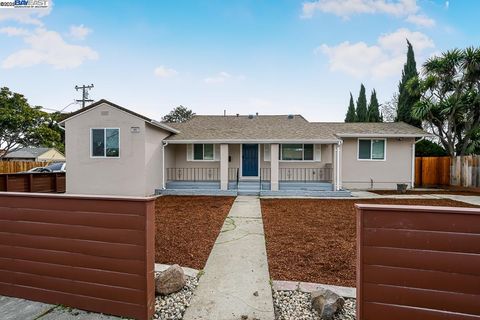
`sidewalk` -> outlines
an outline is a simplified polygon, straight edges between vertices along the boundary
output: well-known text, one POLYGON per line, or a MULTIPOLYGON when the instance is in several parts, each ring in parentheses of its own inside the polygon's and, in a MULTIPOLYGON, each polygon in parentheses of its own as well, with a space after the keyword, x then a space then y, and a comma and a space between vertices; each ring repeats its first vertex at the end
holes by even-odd
POLYGON ((274 320, 273 302, 270 283, 260 202, 257 197, 239 196, 234 203, 213 248, 191 303, 184 316, 184 320, 207 320, 211 319, 226 320, 254 319, 261 320, 274 320))
POLYGON ((103 315, 103 314, 88 312, 81 310, 69 308, 63 306, 55 305, 15 298, 0 296, 0 318, 3 320, 118 320, 123 319, 118 317, 103 315))

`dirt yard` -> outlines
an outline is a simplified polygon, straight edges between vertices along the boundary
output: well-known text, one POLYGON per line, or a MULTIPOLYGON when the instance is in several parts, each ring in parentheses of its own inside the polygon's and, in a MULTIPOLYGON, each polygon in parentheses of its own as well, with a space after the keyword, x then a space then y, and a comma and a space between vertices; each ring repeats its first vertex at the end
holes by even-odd
POLYGON ((283 199, 265 199, 261 201, 266 240, 270 277, 275 280, 291 280, 355 287, 356 231, 354 203, 369 203, 392 204, 473 207, 465 203, 450 200, 408 199, 331 200, 283 199))
POLYGON ((156 263, 173 264, 178 264, 182 266, 198 269, 203 269, 215 241, 220 231, 224 221, 234 201, 234 197, 187 196, 164 196, 158 198, 156 202, 156 214, 155 259, 156 263))

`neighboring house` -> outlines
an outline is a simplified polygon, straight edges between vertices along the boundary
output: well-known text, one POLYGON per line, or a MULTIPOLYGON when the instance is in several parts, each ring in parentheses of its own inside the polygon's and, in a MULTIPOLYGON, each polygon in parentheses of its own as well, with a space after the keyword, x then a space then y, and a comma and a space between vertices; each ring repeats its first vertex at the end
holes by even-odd
POLYGON ((23 161, 52 161, 56 162, 65 161, 65 156, 55 148, 48 148, 38 147, 40 148, 32 147, 25 147, 8 153, 4 156, 3 160, 9 160, 14 161, 12 160, 23 161))
POLYGON ((196 116, 184 123, 174 124, 160 123, 105 100, 101 100, 76 112, 63 122, 66 133, 66 151, 68 158, 67 192, 86 194, 132 195, 139 196, 153 194, 155 190, 160 193, 209 193, 223 194, 254 193, 270 194, 297 194, 320 195, 345 189, 391 189, 402 183, 412 186, 414 182, 414 167, 415 141, 429 135, 418 128, 402 123, 327 123, 309 122, 300 115, 196 116))

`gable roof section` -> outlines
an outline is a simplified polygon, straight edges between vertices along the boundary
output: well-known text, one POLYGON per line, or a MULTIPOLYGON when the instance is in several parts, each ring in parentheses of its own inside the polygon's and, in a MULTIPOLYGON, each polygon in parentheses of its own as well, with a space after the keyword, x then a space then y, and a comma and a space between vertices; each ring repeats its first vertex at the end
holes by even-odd
POLYGON ((102 99, 84 108, 78 110, 74 112, 67 118, 60 122, 60 125, 71 119, 81 114, 97 107, 103 104, 107 104, 122 111, 132 115, 143 120, 148 123, 154 126, 173 133, 178 133, 177 130, 165 124, 137 113, 131 110, 118 105, 111 102, 105 99, 102 99))
POLYGON ((337 142, 338 138, 333 134, 329 128, 313 125, 300 115, 294 115, 290 117, 286 115, 233 116, 208 116, 196 115, 190 120, 184 123, 170 124, 181 132, 167 138, 169 143, 210 142, 271 142, 301 142, 305 141, 312 142, 337 142))
POLYGON ((5 157, 6 158, 23 158, 21 159, 28 158, 36 158, 40 156, 50 150, 55 148, 41 147, 37 147, 39 148, 33 147, 25 147, 8 153, 5 157))

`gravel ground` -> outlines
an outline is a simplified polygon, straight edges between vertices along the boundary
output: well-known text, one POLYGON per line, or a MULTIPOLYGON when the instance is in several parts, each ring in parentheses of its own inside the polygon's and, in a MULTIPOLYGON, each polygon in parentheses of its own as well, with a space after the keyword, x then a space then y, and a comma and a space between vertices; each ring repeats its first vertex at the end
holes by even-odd
POLYGON ((155 309, 154 319, 169 320, 177 320, 182 319, 186 309, 189 305, 194 291, 198 284, 198 279, 195 277, 187 277, 187 283, 185 287, 178 292, 169 295, 163 296, 160 295, 156 296, 155 309))
MULTIPOLYGON (((273 291, 273 296, 275 312, 275 320, 320 320, 320 318, 316 311, 311 308, 311 301, 310 303, 311 296, 309 293, 305 293, 298 291, 273 291)), ((334 316, 334 320, 356 320, 355 311, 355 299, 344 299, 346 300, 344 308, 341 312, 334 316)))

